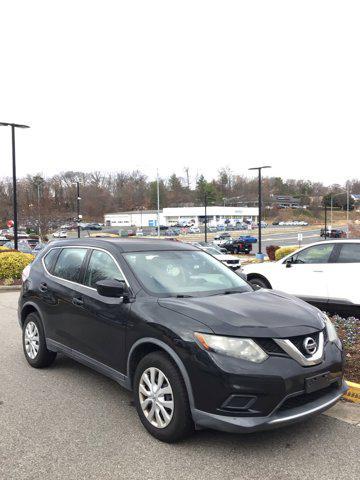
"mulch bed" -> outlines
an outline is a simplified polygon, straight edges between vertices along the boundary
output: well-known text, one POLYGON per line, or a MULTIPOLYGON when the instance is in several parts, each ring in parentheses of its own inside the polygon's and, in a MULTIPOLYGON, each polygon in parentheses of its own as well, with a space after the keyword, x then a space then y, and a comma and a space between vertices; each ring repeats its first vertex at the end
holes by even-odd
POLYGON ((360 383, 360 320, 353 317, 344 318, 335 315, 332 319, 336 326, 339 336, 343 343, 345 354, 345 378, 350 381, 357 383, 360 383))
POLYGON ((0 279, 0 286, 8 286, 17 285, 21 285, 22 282, 21 279, 16 279, 12 280, 12 283, 10 283, 7 281, 3 279, 0 279))

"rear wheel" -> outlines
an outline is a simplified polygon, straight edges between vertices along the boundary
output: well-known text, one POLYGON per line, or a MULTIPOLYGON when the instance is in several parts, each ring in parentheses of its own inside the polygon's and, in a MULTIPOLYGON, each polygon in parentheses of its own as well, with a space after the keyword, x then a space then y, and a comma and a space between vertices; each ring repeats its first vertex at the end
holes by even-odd
POLYGON ((139 363, 135 373, 134 384, 134 399, 138 414, 142 423, 149 433, 159 440, 165 442, 171 443, 179 441, 191 434, 194 429, 186 388, 182 377, 177 368, 165 353, 161 352, 152 352, 144 357, 139 363))
POLYGON ((41 368, 49 366, 56 359, 56 352, 49 351, 46 346, 45 336, 42 323, 38 314, 32 311, 25 319, 23 327, 23 348, 26 360, 33 368, 41 368))
POLYGON ((249 284, 250 283, 255 286, 268 289, 271 288, 267 281, 259 277, 254 277, 249 280, 249 284))

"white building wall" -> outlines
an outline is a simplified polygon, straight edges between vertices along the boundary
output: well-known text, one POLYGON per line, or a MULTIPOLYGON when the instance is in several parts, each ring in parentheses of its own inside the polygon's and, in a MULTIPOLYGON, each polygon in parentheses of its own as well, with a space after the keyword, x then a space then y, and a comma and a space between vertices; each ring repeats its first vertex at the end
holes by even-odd
MULTIPOLYGON (((258 207, 237 207, 209 206, 207 210, 208 225, 214 225, 223 224, 228 218, 233 225, 238 221, 244 221, 248 219, 252 221, 256 222, 258 218, 258 207)), ((157 212, 137 212, 127 212, 111 213, 104 215, 105 223, 115 227, 150 227, 157 227, 157 212)), ((196 226, 202 225, 204 220, 205 212, 204 207, 176 207, 172 208, 165 208, 159 213, 160 225, 170 226, 182 222, 192 223, 196 226)))

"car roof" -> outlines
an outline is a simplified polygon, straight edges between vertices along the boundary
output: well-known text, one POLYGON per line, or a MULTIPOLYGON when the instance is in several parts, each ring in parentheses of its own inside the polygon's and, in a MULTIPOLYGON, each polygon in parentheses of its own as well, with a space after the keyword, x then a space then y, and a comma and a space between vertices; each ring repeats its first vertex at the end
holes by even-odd
POLYGON ((143 239, 133 238, 129 239, 125 238, 82 238, 80 239, 70 239, 59 241, 54 241, 49 245, 66 247, 71 246, 102 247, 101 248, 111 247, 115 248, 122 252, 164 251, 199 250, 196 246, 181 242, 182 241, 174 241, 163 239, 155 239, 151 238, 143 239))

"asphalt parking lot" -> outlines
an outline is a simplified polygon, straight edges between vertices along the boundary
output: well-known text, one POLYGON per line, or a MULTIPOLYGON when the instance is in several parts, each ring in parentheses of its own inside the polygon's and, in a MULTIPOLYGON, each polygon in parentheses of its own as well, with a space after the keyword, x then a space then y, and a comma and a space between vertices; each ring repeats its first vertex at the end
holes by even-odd
POLYGON ((180 444, 172 445, 162 444, 148 435, 141 425, 131 401, 131 395, 114 382, 60 355, 52 367, 42 370, 36 370, 29 367, 22 354, 21 335, 16 316, 17 292, 0 292, 0 325, 1 329, 0 372, 0 479, 98 479, 208 479, 265 479, 269 480, 296 479, 360 479, 360 427, 323 415, 301 424, 270 432, 242 435, 233 435, 210 431, 197 432, 192 438, 180 444))

